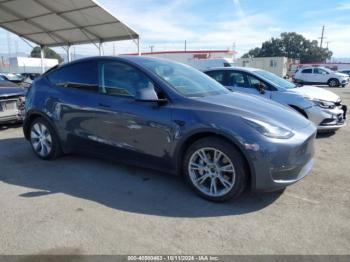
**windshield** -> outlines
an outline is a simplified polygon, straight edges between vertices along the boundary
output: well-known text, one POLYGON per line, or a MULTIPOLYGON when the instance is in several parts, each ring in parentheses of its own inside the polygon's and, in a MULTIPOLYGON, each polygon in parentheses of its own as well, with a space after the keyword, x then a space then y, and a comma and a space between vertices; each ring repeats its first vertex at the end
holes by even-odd
POLYGON ((150 70, 161 78, 169 84, 180 93, 185 96, 190 97, 200 97, 214 95, 225 94, 230 92, 227 89, 217 82, 205 74, 189 66, 178 63, 165 60, 147 59, 142 59, 140 62, 143 66, 150 70))
POLYGON ((254 73, 262 78, 271 82, 276 85, 276 86, 281 88, 288 89, 296 88, 296 85, 274 74, 267 71, 259 70, 255 71, 254 72, 254 73))

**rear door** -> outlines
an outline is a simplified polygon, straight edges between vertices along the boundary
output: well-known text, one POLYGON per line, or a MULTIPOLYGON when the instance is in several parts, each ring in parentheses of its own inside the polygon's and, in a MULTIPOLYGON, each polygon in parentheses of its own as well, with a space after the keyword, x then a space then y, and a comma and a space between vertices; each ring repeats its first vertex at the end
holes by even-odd
POLYGON ((314 82, 313 73, 313 69, 311 68, 304 68, 306 69, 301 69, 300 76, 300 80, 304 81, 305 82, 314 82))
POLYGON ((118 154, 130 162, 136 162, 141 161, 145 164, 165 168, 170 162, 169 155, 171 136, 175 125, 171 120, 171 103, 160 105, 154 102, 144 102, 136 101, 134 97, 138 89, 147 87, 155 83, 143 73, 137 69, 125 63, 116 61, 105 61, 99 63, 100 87, 100 92, 98 97, 99 109, 96 119, 98 127, 98 140, 102 142, 107 148, 118 154))
POLYGON ((48 75, 48 79, 51 83, 52 87, 49 98, 46 102, 46 107, 50 114, 57 122, 58 127, 61 132, 60 135, 66 143, 74 149, 82 149, 90 147, 96 139, 96 125, 95 118, 98 108, 98 104, 95 97, 98 93, 98 70, 96 62, 89 61, 77 63, 65 66, 55 71, 48 75))

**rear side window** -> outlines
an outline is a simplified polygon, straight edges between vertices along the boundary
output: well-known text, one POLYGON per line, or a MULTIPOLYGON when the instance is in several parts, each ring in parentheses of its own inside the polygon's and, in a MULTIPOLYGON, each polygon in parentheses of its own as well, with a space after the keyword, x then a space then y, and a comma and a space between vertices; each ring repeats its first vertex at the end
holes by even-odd
POLYGON ((224 72, 222 71, 210 71, 212 72, 207 72, 207 76, 208 74, 209 76, 223 85, 225 85, 224 80, 224 72))
POLYGON ((312 73, 312 69, 303 69, 301 73, 307 73, 311 74, 312 73))
POLYGON ((233 71, 228 73, 228 84, 229 86, 240 87, 248 87, 248 82, 247 84, 246 79, 243 73, 239 72, 235 72, 233 71))
POLYGON ((69 65, 59 69, 55 70, 47 76, 50 82, 56 86, 70 88, 74 88, 85 91, 98 92, 99 89, 98 84, 98 68, 96 62, 82 62, 75 64, 69 65))

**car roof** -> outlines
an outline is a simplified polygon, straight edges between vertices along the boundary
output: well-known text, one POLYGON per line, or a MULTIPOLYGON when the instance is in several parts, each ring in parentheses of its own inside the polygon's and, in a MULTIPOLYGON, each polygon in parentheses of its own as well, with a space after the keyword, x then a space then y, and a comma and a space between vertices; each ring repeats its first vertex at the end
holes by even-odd
POLYGON ((94 56, 83 58, 78 59, 70 62, 67 62, 59 64, 51 68, 47 71, 44 73, 46 74, 56 69, 64 67, 69 65, 73 65, 78 63, 94 61, 108 60, 121 61, 137 62, 140 61, 171 61, 176 63, 176 61, 174 61, 167 59, 151 57, 147 56, 127 55, 119 55, 117 56, 94 56))
POLYGON ((261 69, 249 67, 239 67, 234 66, 230 67, 217 67, 211 68, 207 70, 204 70, 204 72, 208 72, 212 71, 223 70, 228 71, 233 70, 237 70, 241 71, 248 72, 260 71, 261 69))

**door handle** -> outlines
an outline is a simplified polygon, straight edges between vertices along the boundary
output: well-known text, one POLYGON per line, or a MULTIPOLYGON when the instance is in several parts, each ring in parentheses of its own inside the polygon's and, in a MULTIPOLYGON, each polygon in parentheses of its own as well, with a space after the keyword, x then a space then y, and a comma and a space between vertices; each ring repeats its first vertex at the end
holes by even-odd
POLYGON ((103 103, 99 103, 99 106, 107 108, 111 108, 109 107, 111 106, 103 103))

